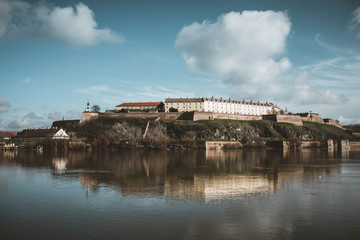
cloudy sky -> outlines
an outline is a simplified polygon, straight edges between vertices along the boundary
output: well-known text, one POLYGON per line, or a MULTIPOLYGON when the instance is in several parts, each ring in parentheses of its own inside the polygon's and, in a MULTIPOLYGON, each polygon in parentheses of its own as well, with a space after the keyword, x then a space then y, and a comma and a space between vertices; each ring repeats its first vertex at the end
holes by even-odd
POLYGON ((167 97, 222 97, 275 103, 282 108, 295 113, 309 111, 320 113, 322 116, 340 120, 344 124, 360 122, 360 0, 320 0, 298 1, 279 0, 247 1, 216 0, 200 1, 140 1, 136 0, 108 1, 85 0, 81 1, 50 1, 0 0, 0 130, 18 131, 24 128, 50 126, 53 120, 68 119, 79 119, 87 101, 100 106, 101 110, 114 109, 117 104, 130 101, 163 101, 167 97))

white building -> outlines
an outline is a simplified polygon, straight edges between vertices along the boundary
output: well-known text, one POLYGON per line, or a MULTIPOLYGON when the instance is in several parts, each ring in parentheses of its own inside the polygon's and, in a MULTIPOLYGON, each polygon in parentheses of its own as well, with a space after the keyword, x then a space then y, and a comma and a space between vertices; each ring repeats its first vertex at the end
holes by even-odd
POLYGON ((54 134, 53 139, 69 139, 69 137, 67 133, 62 128, 54 134))
POLYGON ((184 112, 195 111, 204 112, 204 102, 203 98, 168 98, 166 99, 165 100, 165 112, 170 112, 170 108, 172 108, 176 109, 180 112, 184 112))
POLYGON ((275 105, 271 103, 266 103, 242 101, 237 100, 212 98, 202 97, 204 98, 169 98, 165 99, 165 112, 170 112, 170 108, 176 109, 180 112, 188 112, 192 111, 207 112, 222 113, 229 114, 252 115, 263 115, 277 113, 281 111, 281 109, 275 105))

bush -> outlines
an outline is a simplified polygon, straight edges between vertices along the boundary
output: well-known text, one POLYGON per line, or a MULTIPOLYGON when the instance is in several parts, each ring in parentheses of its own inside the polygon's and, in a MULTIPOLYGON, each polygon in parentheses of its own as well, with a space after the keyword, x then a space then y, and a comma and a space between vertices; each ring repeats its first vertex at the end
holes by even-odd
POLYGON ((146 136, 144 142, 149 146, 153 148, 162 149, 168 148, 167 147, 170 141, 170 138, 167 133, 166 128, 160 123, 158 122, 154 124, 156 125, 149 126, 149 128, 146 136))

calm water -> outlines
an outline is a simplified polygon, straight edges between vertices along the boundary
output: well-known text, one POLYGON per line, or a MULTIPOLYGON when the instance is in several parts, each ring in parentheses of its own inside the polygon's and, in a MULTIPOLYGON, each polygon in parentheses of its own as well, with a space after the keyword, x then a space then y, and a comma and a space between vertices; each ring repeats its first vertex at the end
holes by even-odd
POLYGON ((197 151, 123 152, 89 153, 85 152, 55 153, 10 152, 0 153, 0 239, 108 239, 112 238, 123 239, 359 239, 360 233, 360 152, 330 152, 321 150, 295 151, 287 152, 262 150, 258 151, 197 151))

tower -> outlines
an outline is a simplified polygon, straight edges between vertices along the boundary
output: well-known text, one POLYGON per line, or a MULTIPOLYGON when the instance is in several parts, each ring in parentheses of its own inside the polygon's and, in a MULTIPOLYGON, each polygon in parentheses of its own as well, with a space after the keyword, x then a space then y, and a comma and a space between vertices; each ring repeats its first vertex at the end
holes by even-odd
POLYGON ((88 99, 87 104, 87 106, 85 112, 90 112, 90 104, 88 99))

